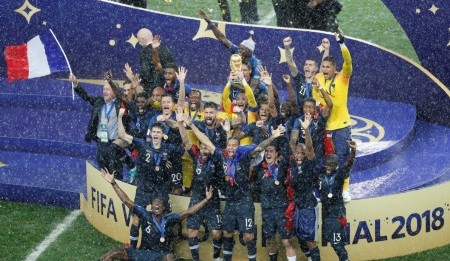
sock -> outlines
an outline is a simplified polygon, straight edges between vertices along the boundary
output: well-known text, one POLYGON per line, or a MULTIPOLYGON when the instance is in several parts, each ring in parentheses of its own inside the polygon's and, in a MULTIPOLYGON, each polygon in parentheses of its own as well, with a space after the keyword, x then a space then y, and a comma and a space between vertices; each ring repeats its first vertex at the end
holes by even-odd
POLYGON ((230 238, 224 237, 223 242, 223 249, 224 261, 231 261, 232 259, 232 253, 234 245, 234 241, 233 238, 230 238))
POLYGON ((297 261, 296 256, 290 256, 292 257, 287 257, 287 260, 290 261, 296 261, 296 259, 297 261))
POLYGON ((254 238, 253 240, 246 242, 248 253, 248 257, 249 261, 256 261, 256 251, 257 253, 256 245, 256 241, 254 238))
POLYGON ((310 249, 310 253, 312 261, 320 261, 320 252, 318 247, 314 247, 316 248, 310 249))
POLYGON ((189 246, 192 256, 192 257, 194 261, 198 261, 199 259, 199 251, 198 238, 196 237, 189 237, 188 240, 189 246))
POLYGON ((270 261, 277 261, 278 255, 277 251, 276 253, 269 253, 269 257, 270 261))
POLYGON ((136 226, 132 224, 130 230, 130 245, 132 249, 136 249, 137 247, 139 236, 139 226, 136 226))
POLYGON ((220 239, 213 238, 213 258, 217 258, 220 257, 220 253, 222 245, 222 238, 218 238, 220 239))

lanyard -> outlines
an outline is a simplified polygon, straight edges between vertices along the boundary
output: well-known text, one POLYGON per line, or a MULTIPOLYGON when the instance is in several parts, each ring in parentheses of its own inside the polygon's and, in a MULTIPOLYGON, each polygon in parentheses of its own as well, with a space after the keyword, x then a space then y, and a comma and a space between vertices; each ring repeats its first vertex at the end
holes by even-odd
POLYGON ((195 120, 196 117, 199 111, 199 109, 196 110, 194 115, 195 116, 191 117, 191 111, 192 110, 188 109, 189 113, 189 118, 190 116, 191 120, 195 120))
POLYGON ((161 223, 160 225, 158 222, 152 214, 152 218, 153 222, 160 232, 161 233, 161 237, 164 238, 165 230, 165 218, 166 217, 162 216, 161 223))
POLYGON ((112 112, 112 110, 115 106, 116 102, 115 99, 113 103, 112 101, 112 105, 111 105, 108 110, 107 107, 108 107, 106 103, 105 104, 103 107, 103 110, 104 114, 108 121, 109 121, 111 112, 112 112))

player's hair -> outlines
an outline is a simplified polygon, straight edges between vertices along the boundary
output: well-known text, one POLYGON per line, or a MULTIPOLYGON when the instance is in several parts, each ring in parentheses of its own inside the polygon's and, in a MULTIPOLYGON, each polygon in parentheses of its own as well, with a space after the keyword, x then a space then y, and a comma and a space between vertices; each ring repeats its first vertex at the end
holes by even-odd
POLYGON ((192 89, 189 95, 189 96, 194 93, 198 93, 200 97, 201 100, 202 97, 202 92, 201 94, 200 90, 194 89, 192 89))
POLYGON ((164 69, 174 69, 178 74, 178 68, 176 64, 174 63, 167 63, 164 69))
POLYGON ((208 108, 212 108, 216 110, 217 112, 218 108, 218 107, 216 103, 209 101, 210 102, 205 102, 203 108, 204 106, 204 109, 208 108))
POLYGON ((328 56, 324 58, 323 61, 323 62, 327 61, 331 63, 335 68, 336 66, 336 61, 333 56, 328 56))
POLYGON ((235 140, 239 143, 237 144, 240 145, 240 141, 238 137, 234 136, 232 136, 228 138, 227 143, 231 140, 235 140))
POLYGON ((141 97, 146 99, 147 100, 149 98, 147 93, 145 92, 140 92, 142 93, 138 93, 136 97, 137 98, 141 97))
POLYGON ((152 124, 151 129, 155 128, 159 128, 160 130, 164 132, 165 130, 165 129, 162 123, 158 122, 156 122, 152 124))

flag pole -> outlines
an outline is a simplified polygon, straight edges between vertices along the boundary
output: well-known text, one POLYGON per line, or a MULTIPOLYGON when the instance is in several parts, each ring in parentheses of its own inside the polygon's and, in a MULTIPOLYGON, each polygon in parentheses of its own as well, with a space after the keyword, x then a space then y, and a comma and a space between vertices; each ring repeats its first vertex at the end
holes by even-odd
MULTIPOLYGON (((68 66, 70 74, 72 74, 72 70, 70 64, 66 55, 60 43, 54 33, 51 29, 49 29, 51 33, 55 39, 59 47, 63 54, 68 66)), ((74 101, 74 85, 72 82, 72 97, 74 101)))

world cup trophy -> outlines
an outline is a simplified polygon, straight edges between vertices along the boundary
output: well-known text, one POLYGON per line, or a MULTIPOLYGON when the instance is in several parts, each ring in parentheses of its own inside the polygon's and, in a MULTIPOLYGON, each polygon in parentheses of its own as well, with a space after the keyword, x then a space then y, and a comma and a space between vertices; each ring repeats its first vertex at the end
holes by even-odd
POLYGON ((237 77, 238 71, 239 73, 242 69, 242 57, 238 54, 233 54, 230 58, 230 68, 233 75, 232 82, 235 83, 241 83, 241 80, 237 77))

